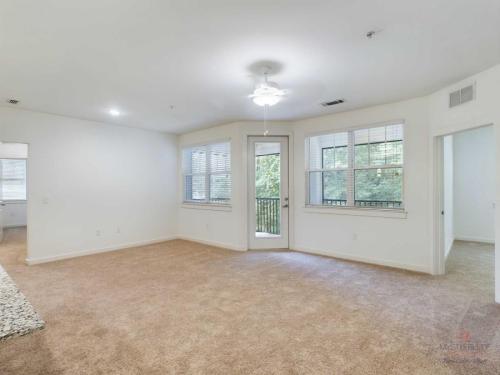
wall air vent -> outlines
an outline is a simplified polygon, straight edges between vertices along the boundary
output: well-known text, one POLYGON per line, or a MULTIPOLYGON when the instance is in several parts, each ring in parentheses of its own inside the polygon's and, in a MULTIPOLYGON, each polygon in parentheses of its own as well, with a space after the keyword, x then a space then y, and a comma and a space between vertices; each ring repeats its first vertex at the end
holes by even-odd
POLYGON ((337 99, 337 100, 326 102, 321 103, 321 104, 323 107, 327 107, 344 103, 345 102, 344 99, 337 99))
POLYGON ((449 94, 449 108, 452 108, 473 100, 474 100, 475 96, 475 85, 473 84, 468 86, 467 86, 458 90, 454 91, 449 94))

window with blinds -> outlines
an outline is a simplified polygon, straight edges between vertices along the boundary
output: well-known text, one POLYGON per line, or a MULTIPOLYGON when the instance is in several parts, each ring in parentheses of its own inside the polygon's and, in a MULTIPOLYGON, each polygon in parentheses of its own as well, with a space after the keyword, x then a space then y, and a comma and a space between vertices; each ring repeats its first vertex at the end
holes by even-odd
POLYGON ((184 201, 191 203, 206 203, 229 204, 231 197, 231 173, 230 142, 224 142, 186 148, 182 149, 182 158, 183 180, 184 201))
POLYGON ((13 201, 26 200, 26 160, 22 159, 0 159, 0 200, 5 201, 13 201))
POLYGON ((333 133, 306 138, 306 148, 308 155, 306 168, 307 190, 307 201, 309 205, 342 206, 381 208, 403 208, 403 124, 393 124, 391 125, 333 133))

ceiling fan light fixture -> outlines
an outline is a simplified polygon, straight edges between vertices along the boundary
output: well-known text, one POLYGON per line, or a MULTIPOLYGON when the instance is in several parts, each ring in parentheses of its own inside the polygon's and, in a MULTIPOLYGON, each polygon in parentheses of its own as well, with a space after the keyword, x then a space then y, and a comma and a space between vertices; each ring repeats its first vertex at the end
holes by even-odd
POLYGON ((279 89, 279 86, 274 82, 270 82, 266 81, 258 85, 251 96, 250 96, 255 104, 259 106, 272 106, 278 103, 281 99, 284 94, 283 90, 279 89))
POLYGON ((279 96, 261 95, 262 96, 257 96, 253 97, 253 101, 256 105, 261 106, 273 106, 277 104, 280 100, 281 99, 279 96))
POLYGON ((110 108, 108 112, 111 116, 116 117, 120 116, 121 114, 121 113, 118 109, 114 108, 110 108))

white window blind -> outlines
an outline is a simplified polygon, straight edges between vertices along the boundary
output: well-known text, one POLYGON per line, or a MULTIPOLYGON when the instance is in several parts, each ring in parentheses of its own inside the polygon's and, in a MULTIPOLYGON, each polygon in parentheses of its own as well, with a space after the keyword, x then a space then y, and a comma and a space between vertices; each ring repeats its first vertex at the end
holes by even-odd
POLYGON ((307 192, 307 202, 311 205, 347 206, 383 208, 403 208, 403 124, 394 124, 392 125, 327 134, 306 138, 306 148, 308 152, 308 161, 306 166, 307 192))
POLYGON ((0 159, 0 200, 6 201, 19 200, 26 200, 26 160, 22 159, 0 159))
POLYGON ((191 147, 183 149, 182 156, 183 179, 184 185, 184 201, 189 202, 229 204, 231 197, 231 173, 230 142, 224 142, 222 143, 216 143, 200 146, 191 147))

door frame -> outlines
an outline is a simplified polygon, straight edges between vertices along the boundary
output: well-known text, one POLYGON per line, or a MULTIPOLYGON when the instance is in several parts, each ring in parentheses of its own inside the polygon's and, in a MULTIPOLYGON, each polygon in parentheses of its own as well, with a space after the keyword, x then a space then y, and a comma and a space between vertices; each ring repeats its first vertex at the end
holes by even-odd
MULTIPOLYGON (((288 234, 289 249, 294 249, 295 245, 295 194, 294 171, 294 152, 295 148, 294 137, 293 131, 270 129, 268 137, 275 136, 288 137, 288 157, 289 205, 289 236, 288 234)), ((244 227, 244 232, 246 240, 246 250, 250 249, 249 227, 248 190, 248 138, 253 136, 258 137, 262 136, 262 133, 254 130, 243 130, 241 138, 242 146, 242 164, 243 168, 242 173, 242 191, 244 199, 242 199, 242 230, 244 227)), ((286 128, 288 124, 283 124, 282 127, 286 128)))
POLYGON ((24 260, 25 264, 29 265, 28 261, 31 257, 32 252, 31 247, 31 234, 30 227, 31 218, 32 214, 31 213, 32 209, 31 200, 30 176, 31 149, 31 143, 27 141, 23 140, 19 140, 5 139, 1 138, 0 142, 8 144, 10 143, 17 144, 23 144, 27 146, 26 171, 26 257, 24 260))
POLYGON ((435 232, 433 247, 435 250, 433 256, 433 266, 432 273, 435 275, 445 275, 445 257, 444 234, 444 216, 442 213, 444 209, 444 135, 443 135, 433 137, 433 144, 434 156, 433 160, 434 168, 434 181, 433 198, 434 234, 435 232))
POLYGON ((289 161, 288 163, 290 145, 288 136, 272 136, 249 136, 247 139, 247 149, 248 155, 253 157, 247 158, 248 167, 247 172, 248 183, 247 198, 248 203, 247 205, 248 225, 247 232, 249 248, 254 250, 263 249, 278 249, 289 248, 290 244, 289 239, 290 227, 289 223, 290 217, 290 203, 289 190, 290 186, 289 171, 289 161), (251 170, 255 169, 255 145, 258 143, 274 143, 280 145, 281 161, 285 160, 284 164, 280 162, 280 198, 279 202, 280 222, 280 233, 279 237, 274 237, 257 239, 255 236, 256 222, 255 218, 256 212, 252 207, 255 194, 251 192, 255 187, 255 181, 250 180, 251 175, 255 180, 255 172, 251 170), (283 180, 286 180, 286 184, 283 184, 283 180), (286 197, 286 201, 281 198, 286 197), (286 216, 286 220, 282 219, 286 216), (285 210, 285 204, 287 205, 285 210))
MULTIPOLYGON (((491 126, 496 130, 493 123, 488 123, 483 125, 468 127, 463 129, 432 136, 433 156, 433 169, 434 171, 432 188, 433 208, 433 217, 434 221, 433 226, 433 262, 432 273, 435 275, 442 275, 446 274, 445 237, 444 215, 442 213, 444 210, 444 137, 480 128, 491 126)), ((495 242, 495 263, 497 255, 497 245, 495 242)), ((497 227, 495 224, 495 237, 497 237, 497 227)), ((500 277, 495 269, 495 278, 500 277)), ((497 178, 498 180, 498 171, 497 178)))

